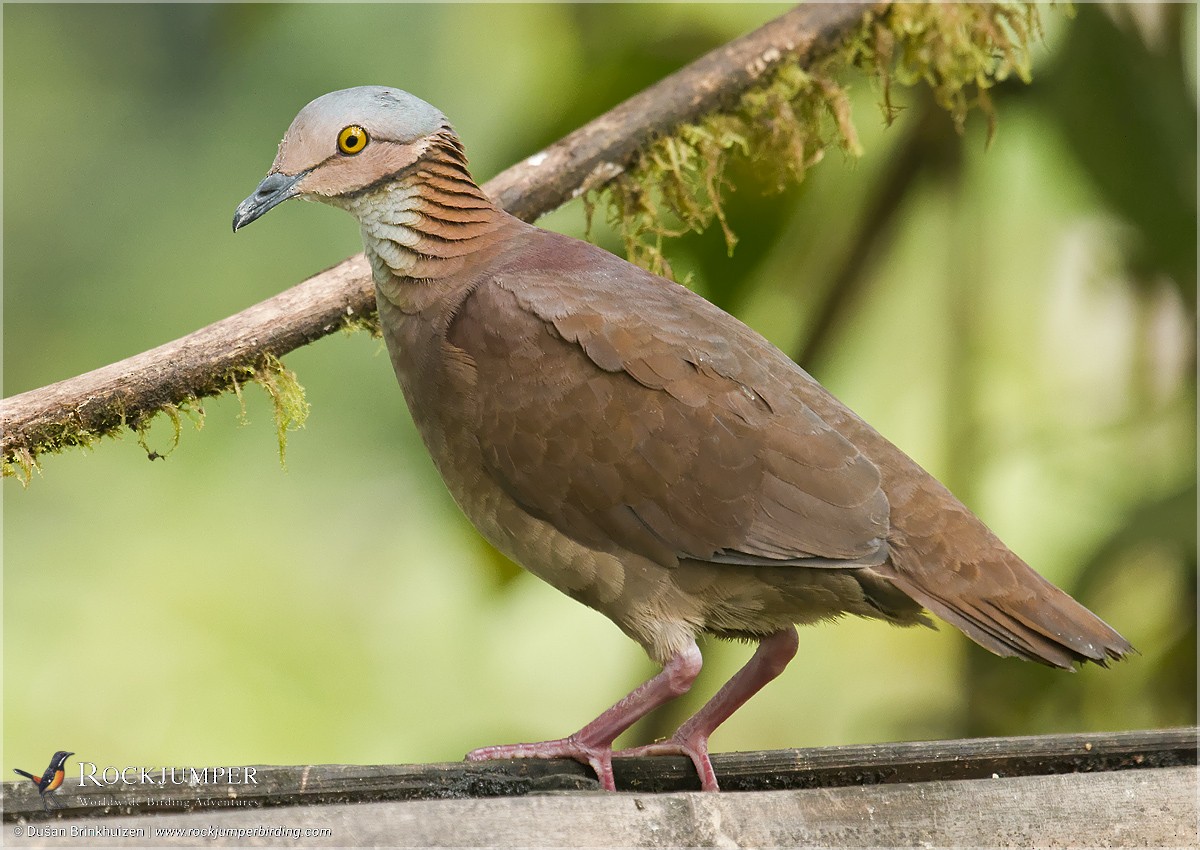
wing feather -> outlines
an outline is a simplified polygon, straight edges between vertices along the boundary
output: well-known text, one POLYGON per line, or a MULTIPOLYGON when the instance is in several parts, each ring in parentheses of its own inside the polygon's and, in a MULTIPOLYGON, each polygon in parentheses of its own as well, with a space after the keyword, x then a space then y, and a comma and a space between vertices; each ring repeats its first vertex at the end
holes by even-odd
POLYGON ((888 505, 876 467, 801 401, 794 382, 812 380, 759 335, 683 288, 631 268, 605 252, 571 243, 570 252, 527 253, 471 292, 448 329, 448 339, 476 361, 480 410, 479 437, 488 473, 525 508, 587 545, 627 548, 672 567, 682 558, 723 563, 848 567, 881 563, 887 555, 888 505))

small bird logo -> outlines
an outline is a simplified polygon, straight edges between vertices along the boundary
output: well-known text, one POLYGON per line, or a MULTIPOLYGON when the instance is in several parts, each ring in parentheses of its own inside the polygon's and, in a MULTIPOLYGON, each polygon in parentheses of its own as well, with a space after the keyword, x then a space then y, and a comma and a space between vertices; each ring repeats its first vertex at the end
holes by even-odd
POLYGON ((65 773, 65 761, 74 753, 66 751, 58 751, 54 755, 44 773, 39 777, 19 769, 14 769, 15 773, 29 779, 38 789, 45 809, 50 810, 50 804, 46 795, 60 787, 64 779, 65 773))

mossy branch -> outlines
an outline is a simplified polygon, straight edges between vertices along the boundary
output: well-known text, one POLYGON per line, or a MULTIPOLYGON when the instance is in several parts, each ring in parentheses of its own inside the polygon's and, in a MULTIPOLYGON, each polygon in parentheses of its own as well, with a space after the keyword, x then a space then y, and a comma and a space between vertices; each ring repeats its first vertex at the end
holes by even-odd
MULTIPOLYGON (((749 156, 771 168, 780 187, 803 177, 833 143, 856 155, 860 150, 840 72, 855 64, 879 79, 885 118, 892 119, 891 83, 927 84, 960 125, 971 105, 981 107, 992 125, 988 87, 1012 73, 1028 78, 1028 41, 1038 33, 1037 11, 1031 4, 877 4, 805 4, 705 56, 485 184, 484 189, 511 213, 529 221, 577 197, 600 190, 635 262, 669 274, 661 246, 666 238, 719 221, 731 249, 736 239, 721 210, 725 165, 730 156, 749 156)), ((201 400, 257 381, 273 399, 282 461, 287 430, 302 424, 308 408, 300 385, 278 358, 335 330, 364 328, 378 334, 373 288, 365 259, 359 254, 270 299, 183 338, 87 374, 0 401, 2 473, 29 482, 41 454, 89 444, 129 428, 142 437, 151 419, 162 412, 173 422, 177 444, 182 412, 202 422, 201 400)))
POLYGON ((90 446, 101 438, 132 429, 152 460, 164 456, 147 448, 144 437, 154 415, 166 414, 175 425, 176 443, 181 429, 180 413, 190 414, 198 426, 203 420, 202 399, 230 391, 240 396, 246 383, 259 383, 273 401, 282 462, 286 432, 303 424, 308 410, 300 384, 278 359, 283 354, 337 330, 362 328, 378 334, 377 319, 357 305, 374 303, 366 260, 359 255, 244 311, 177 340, 106 367, 0 402, 0 423, 3 427, 4 474, 28 482, 42 453, 77 446, 90 446))
POLYGON ((863 69, 878 82, 884 119, 890 125, 900 109, 892 102, 892 83, 929 86, 938 105, 950 112, 960 133, 970 110, 976 106, 987 119, 989 142, 995 131, 995 114, 987 91, 1013 74, 1030 81, 1029 43, 1041 33, 1037 6, 1025 3, 981 3, 947 4, 896 4, 864 14, 858 27, 833 51, 808 65, 784 64, 742 96, 732 109, 710 113, 651 143, 630 167, 585 198, 590 222, 597 201, 606 207, 609 221, 622 237, 628 258, 660 275, 673 276, 662 249, 665 240, 690 231, 702 232, 718 221, 731 253, 737 240, 722 210, 725 166, 731 156, 745 156, 754 161, 766 184, 780 190, 797 181, 835 145, 854 157, 862 154, 843 77, 850 68, 863 69))

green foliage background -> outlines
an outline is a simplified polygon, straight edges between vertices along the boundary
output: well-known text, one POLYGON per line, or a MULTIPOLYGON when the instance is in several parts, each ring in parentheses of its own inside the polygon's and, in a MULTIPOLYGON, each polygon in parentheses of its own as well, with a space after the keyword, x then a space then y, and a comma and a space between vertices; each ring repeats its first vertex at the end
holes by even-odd
MULTIPOLYGON (((788 672, 717 732, 714 749, 750 749, 904 739, 1155 727, 1193 722, 1195 707, 1195 6, 1099 7, 1083 4, 1072 18, 1045 8, 1046 41, 1034 47, 1034 84, 1006 83, 995 92, 1000 132, 985 152, 985 121, 975 115, 961 138, 921 90, 893 92, 905 109, 884 132, 877 89, 862 76, 848 76, 865 157, 828 156, 799 187, 768 195, 752 164, 736 164, 726 213, 741 242, 730 260, 718 227, 667 246, 676 273, 792 353, 843 400, 942 479, 1038 570, 1073 592, 1130 638, 1142 654, 1107 671, 1092 667, 1072 676, 988 655, 951 629, 901 631, 857 620, 802 630, 801 653, 788 672)), ((452 761, 474 746, 569 733, 653 671, 649 661, 607 621, 520 572, 484 546, 456 511, 416 438, 380 342, 361 334, 331 337, 285 358, 306 388, 313 412, 279 468, 269 402, 251 389, 245 427, 233 398, 206 401, 207 422, 164 461, 149 462, 133 438, 47 459, 29 488, 4 480, 4 769, 36 767, 58 747, 103 765, 452 761)), ((325 91, 369 82, 401 86, 436 104, 455 121, 481 181, 682 65, 787 8, 749 5, 465 5, 4 6, 4 394, 19 393, 134 354, 237 311, 361 249, 353 220, 337 211, 289 205, 233 238, 231 212, 264 173, 298 107, 325 91)), ((630 731, 630 743, 665 734, 746 659, 748 647, 707 642, 705 670, 693 694, 630 731)), ((541 223, 579 235, 584 217, 578 202, 541 223)), ((148 440, 160 452, 170 445, 170 424, 159 423, 148 440)))

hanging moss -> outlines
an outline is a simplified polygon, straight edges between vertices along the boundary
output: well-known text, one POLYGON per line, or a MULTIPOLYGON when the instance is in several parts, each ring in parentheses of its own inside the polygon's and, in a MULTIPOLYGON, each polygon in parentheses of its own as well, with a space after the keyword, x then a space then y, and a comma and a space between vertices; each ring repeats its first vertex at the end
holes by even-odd
POLYGON ((382 327, 377 311, 373 309, 369 313, 362 315, 356 315, 351 318, 344 319, 341 330, 348 335, 360 331, 365 332, 375 339, 382 339, 383 334, 382 327))
POLYGON ((286 369, 278 359, 272 355, 266 355, 265 362, 254 378, 266 391, 272 401, 274 409, 274 418, 278 442, 281 467, 286 465, 286 453, 287 431, 302 428, 310 410, 310 406, 305 397, 303 388, 299 383, 294 373, 286 369))
POLYGON ((150 460, 165 459, 178 447, 182 432, 182 423, 181 414, 189 417, 197 431, 203 426, 205 412, 198 399, 192 397, 179 404, 166 403, 160 412, 168 417, 172 424, 173 430, 171 446, 164 453, 150 448, 147 437, 153 417, 143 417, 133 428, 137 436, 137 441, 150 460))
POLYGON ((832 145, 856 157, 862 154, 845 85, 837 78, 849 67, 863 68, 881 89, 884 120, 891 123, 898 110, 891 98, 893 84, 929 86, 936 102, 950 113, 961 133, 971 108, 978 108, 988 121, 988 138, 995 132, 995 117, 987 90, 1014 74, 1028 83, 1030 76, 1029 43, 1041 34, 1037 6, 1027 3, 895 4, 878 16, 870 14, 841 48, 807 71, 795 65, 782 66, 763 84, 747 92, 733 109, 710 115, 650 144, 631 168, 585 199, 589 223, 598 202, 606 208, 608 220, 623 238, 628 259, 656 273, 671 277, 671 268, 663 252, 664 240, 692 231, 701 232, 718 221, 730 252, 737 241, 722 211, 726 164, 731 155, 748 157, 775 188, 802 181, 808 169, 819 162, 832 145))
POLYGON ((310 410, 304 391, 295 374, 286 368, 278 358, 271 354, 265 354, 256 367, 242 367, 232 370, 226 375, 227 385, 222 391, 232 390, 240 403, 239 421, 244 425, 248 424, 243 387, 248 383, 256 383, 263 388, 272 402, 281 466, 286 467, 287 433, 303 427, 310 410))
POLYGON ((987 90, 1015 74, 1026 83, 1031 81, 1030 42, 1041 37, 1040 18, 1035 4, 1016 3, 966 4, 896 4, 884 18, 873 23, 874 38, 848 43, 846 58, 859 65, 870 64, 883 84, 885 116, 890 120, 895 111, 890 99, 891 80, 910 86, 928 84, 937 103, 952 115, 957 129, 962 133, 969 110, 976 105, 987 119, 989 142, 995 130, 995 116, 987 90))

